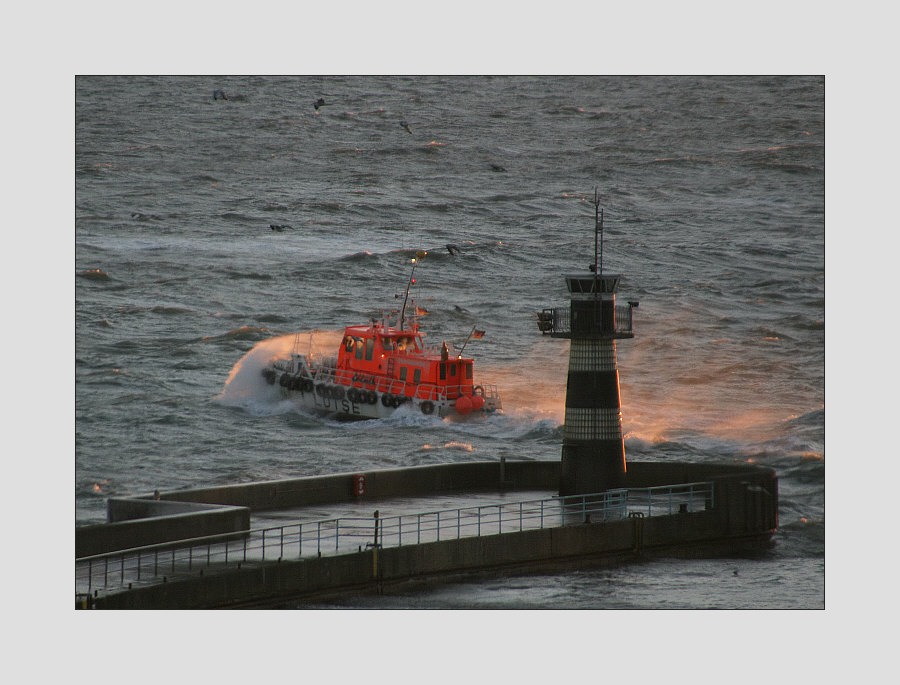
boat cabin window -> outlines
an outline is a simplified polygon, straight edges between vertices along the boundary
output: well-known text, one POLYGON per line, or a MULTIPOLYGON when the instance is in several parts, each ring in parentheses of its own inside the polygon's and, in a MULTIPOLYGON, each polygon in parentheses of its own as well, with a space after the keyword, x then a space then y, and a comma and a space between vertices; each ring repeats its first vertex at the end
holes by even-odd
POLYGON ((449 365, 450 371, 450 377, 452 378, 456 377, 457 373, 457 368, 456 364, 451 364, 449 365))
POLYGON ((400 380, 405 381, 406 381, 407 376, 408 372, 408 368, 406 367, 401 367, 399 376, 400 380))
POLYGON ((406 351, 407 349, 411 349, 415 350, 419 348, 417 347, 416 339, 412 336, 401 336, 397 338, 397 349, 400 351, 406 351))
POLYGON ((381 340, 382 346, 385 351, 392 351, 396 349, 396 347, 394 339, 390 337, 382 337, 381 340))
POLYGON ((365 346, 365 360, 370 362, 373 358, 374 350, 374 338, 367 338, 365 346))
POLYGON ((418 384, 420 384, 422 371, 418 368, 417 367, 414 371, 413 383, 418 384))
POLYGON ((470 381, 473 377, 473 370, 471 362, 465 362, 465 378, 470 381))
POLYGON ((442 362, 439 366, 439 376, 440 380, 446 380, 447 375, 446 368, 446 364, 442 362))

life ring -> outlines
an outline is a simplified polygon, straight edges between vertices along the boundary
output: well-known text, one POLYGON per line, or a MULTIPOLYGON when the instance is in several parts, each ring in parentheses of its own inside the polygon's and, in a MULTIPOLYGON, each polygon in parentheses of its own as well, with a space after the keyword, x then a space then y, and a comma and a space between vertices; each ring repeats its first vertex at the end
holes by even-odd
POLYGON ((434 409, 434 405, 431 401, 425 400, 427 401, 422 402, 420 406, 421 410, 422 410, 423 414, 429 415, 433 413, 434 409))
POLYGON ((350 402, 354 403, 358 403, 358 392, 356 388, 351 388, 347 393, 347 398, 350 402))
POLYGON ((368 404, 372 405, 376 404, 378 400, 377 393, 371 390, 366 391, 367 395, 367 400, 368 404))
POLYGON ((392 403, 392 399, 390 395, 388 393, 384 393, 381 398, 381 402, 383 406, 388 407, 390 407, 392 403))
POLYGON ((286 374, 282 374, 279 380, 279 385, 285 388, 289 386, 290 382, 290 377, 289 375, 285 373, 286 374))
POLYGON ((333 399, 340 400, 344 399, 345 395, 345 388, 341 385, 333 385, 331 391, 331 395, 333 399))
POLYGON ((266 380, 267 383, 271 385, 275 382, 276 375, 275 371, 271 368, 267 368, 262 369, 262 374, 266 380))
POLYGON ((302 391, 306 393, 311 393, 314 389, 314 384, 311 379, 305 378, 303 384, 302 391))

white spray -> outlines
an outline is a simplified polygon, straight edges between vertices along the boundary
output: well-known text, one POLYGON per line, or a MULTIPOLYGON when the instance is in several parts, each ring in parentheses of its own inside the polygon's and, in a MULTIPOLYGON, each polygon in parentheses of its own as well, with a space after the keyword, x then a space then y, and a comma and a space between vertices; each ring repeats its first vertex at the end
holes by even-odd
POLYGON ((278 386, 268 384, 262 374, 262 370, 274 360, 288 358, 293 350, 312 355, 331 353, 336 349, 342 335, 342 331, 326 331, 319 330, 295 333, 279 336, 259 342, 239 360, 231 370, 221 393, 216 397, 217 401, 230 406, 239 406, 255 412, 263 411, 267 413, 279 411, 279 407, 286 411, 291 407, 290 402, 282 402, 278 386))

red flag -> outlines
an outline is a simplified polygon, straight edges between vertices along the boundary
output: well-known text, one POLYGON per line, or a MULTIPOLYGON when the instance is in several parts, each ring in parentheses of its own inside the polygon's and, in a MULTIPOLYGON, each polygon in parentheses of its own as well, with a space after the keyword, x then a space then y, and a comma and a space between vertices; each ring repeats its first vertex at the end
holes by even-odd
POLYGON ((472 338, 481 338, 485 335, 485 331, 474 329, 472 333, 472 338))

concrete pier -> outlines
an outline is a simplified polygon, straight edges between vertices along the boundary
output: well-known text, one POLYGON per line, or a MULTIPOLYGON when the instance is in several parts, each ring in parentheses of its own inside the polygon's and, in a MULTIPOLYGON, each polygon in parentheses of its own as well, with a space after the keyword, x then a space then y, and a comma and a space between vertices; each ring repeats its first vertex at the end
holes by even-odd
POLYGON ((207 534, 209 512, 218 507, 250 513, 251 523, 246 528, 239 513, 214 539, 251 537, 258 526, 252 521, 287 515, 301 520, 335 511, 379 511, 383 521, 400 507, 407 511, 433 512, 436 504, 482 505, 501 499, 514 507, 518 494, 532 498, 541 492, 552 493, 559 485, 560 461, 508 461, 447 464, 303 478, 162 493, 110 503, 111 517, 140 511, 144 517, 76 529, 76 549, 88 549, 86 540, 101 548, 143 548, 144 560, 152 560, 153 572, 139 582, 110 586, 108 580, 135 555, 122 550, 76 558, 77 586, 86 566, 90 565, 94 587, 76 587, 76 607, 106 609, 218 608, 287 605, 295 606, 346 593, 377 592, 399 584, 427 583, 474 574, 547 572, 619 564, 653 555, 695 555, 732 553, 767 544, 777 525, 777 479, 771 469, 745 464, 630 463, 625 485, 635 493, 645 488, 702 482, 712 484, 705 503, 698 507, 684 505, 661 515, 625 514, 617 518, 593 521, 592 517, 530 529, 512 526, 511 532, 486 530, 482 534, 392 545, 386 536, 357 547, 291 560, 275 552, 267 559, 232 558, 231 563, 206 565, 195 559, 187 571, 181 557, 176 567, 176 543, 170 543, 161 559, 152 557, 157 533, 152 526, 177 515, 184 544, 198 548, 207 534), (205 505, 196 509, 171 512, 172 504, 205 505), (170 553, 172 572, 166 569, 170 553), (360 495, 360 476, 365 484, 360 495))

